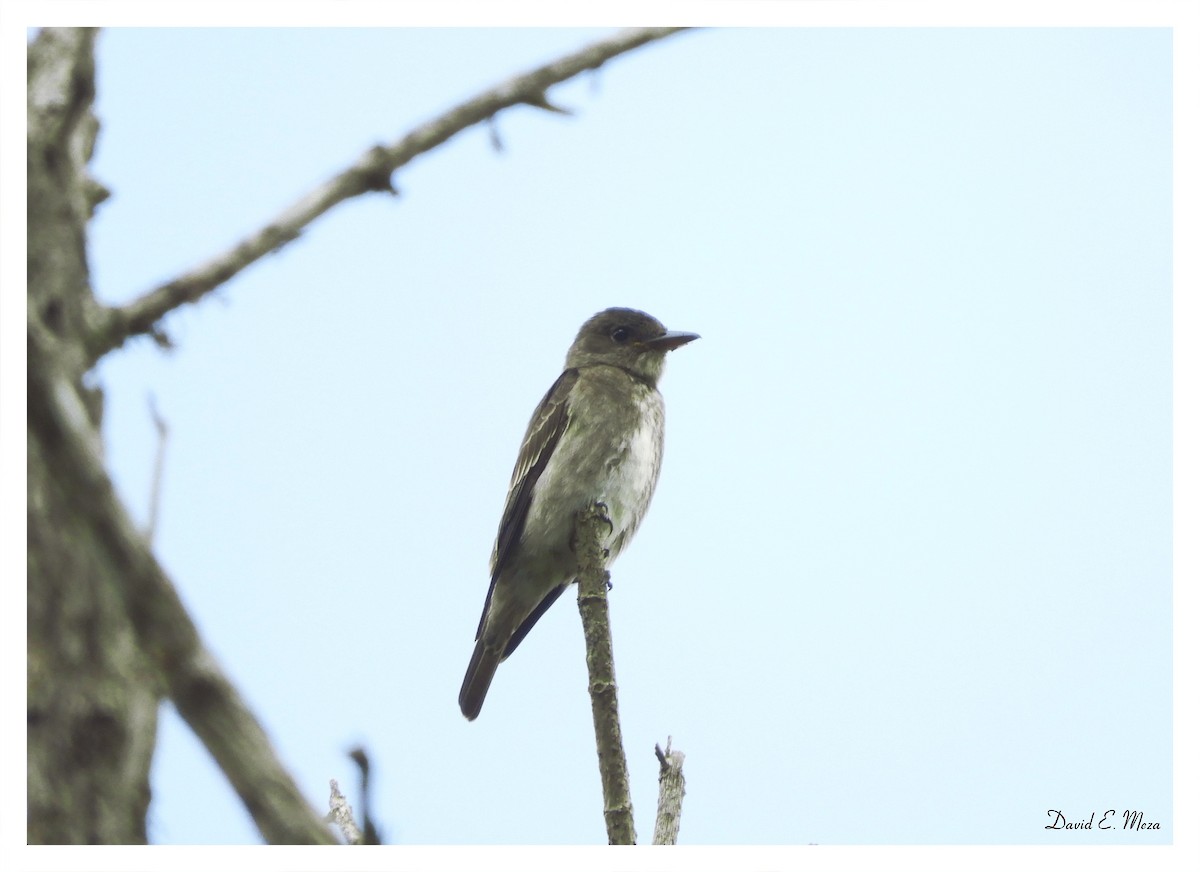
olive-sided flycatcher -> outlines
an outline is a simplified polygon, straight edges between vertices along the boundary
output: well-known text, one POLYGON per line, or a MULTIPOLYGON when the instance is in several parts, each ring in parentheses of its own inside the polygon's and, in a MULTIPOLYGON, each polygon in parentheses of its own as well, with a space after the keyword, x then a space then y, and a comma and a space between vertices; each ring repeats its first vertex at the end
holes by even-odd
POLYGON ((567 354, 564 370, 548 391, 531 417, 514 469, 491 560, 491 582, 476 635, 476 644, 458 697, 461 710, 468 720, 477 718, 498 665, 513 652, 534 625, 574 579, 578 562, 571 543, 577 513, 598 502, 605 503, 612 526, 606 545, 606 567, 630 541, 647 510, 659 475, 663 447, 664 405, 656 385, 664 369, 666 353, 698 338, 696 334, 666 330, 658 320, 638 310, 612 307, 593 316, 581 328, 567 354))

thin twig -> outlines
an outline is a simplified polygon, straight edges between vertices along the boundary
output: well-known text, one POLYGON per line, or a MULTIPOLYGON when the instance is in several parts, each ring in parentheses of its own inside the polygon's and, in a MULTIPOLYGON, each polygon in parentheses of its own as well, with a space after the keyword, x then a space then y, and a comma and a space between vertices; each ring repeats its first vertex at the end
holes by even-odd
POLYGON ((682 802, 685 792, 685 782, 683 772, 684 753, 672 750, 669 736, 666 751, 656 744, 655 751, 660 764, 659 785, 659 796, 653 845, 675 845, 678 839, 682 802))
POLYGON ((301 198, 255 232, 202 265, 155 288, 127 305, 107 308, 100 313, 86 343, 91 363, 124 344, 131 337, 147 334, 164 337, 157 323, 170 311, 185 304, 194 303, 252 263, 299 237, 308 224, 343 201, 373 191, 397 193, 390 180, 394 171, 474 125, 488 120, 504 109, 524 104, 558 114, 571 114, 548 99, 547 89, 584 71, 596 69, 617 56, 687 28, 642 28, 624 30, 490 89, 422 125, 395 142, 370 148, 356 162, 301 198))
POLYGON ((607 597, 609 574, 604 567, 605 548, 600 544, 613 527, 602 505, 595 505, 580 514, 576 521, 575 549, 579 559, 578 582, 578 605, 584 628, 589 685, 602 788, 605 820, 609 844, 636 844, 627 762, 621 736, 607 597))
POLYGON ((45 445, 53 447, 56 485, 71 496, 80 521, 90 529, 96 546, 112 567, 113 593, 121 601, 143 653, 159 674, 179 714, 207 748, 244 803, 266 841, 273 844, 331 844, 335 840, 277 758, 264 731, 202 641, 175 588, 119 500, 103 464, 101 446, 76 388, 61 369, 59 343, 30 311, 27 321, 28 426, 45 445))
POLYGON ((159 513, 166 445, 169 433, 168 426, 159 413, 153 394, 149 394, 148 399, 149 409, 158 437, 150 494, 148 517, 146 528, 146 542, 152 544, 156 532, 159 513))
POLYGON ((355 747, 348 754, 360 771, 360 789, 362 816, 363 822, 362 829, 361 844, 370 845, 382 845, 382 836, 374 822, 370 809, 371 804, 370 797, 371 793, 370 784, 370 761, 365 749, 361 747, 355 747))

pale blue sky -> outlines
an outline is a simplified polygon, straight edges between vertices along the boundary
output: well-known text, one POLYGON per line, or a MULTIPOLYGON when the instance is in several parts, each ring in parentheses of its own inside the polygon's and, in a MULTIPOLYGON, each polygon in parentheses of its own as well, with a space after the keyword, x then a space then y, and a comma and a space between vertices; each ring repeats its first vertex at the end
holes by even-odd
MULTIPOLYGON (((500 671, 479 721, 464 722, 455 701, 487 583, 487 560, 520 436, 581 321, 607 305, 633 305, 704 339, 672 355, 662 386, 669 412, 665 464, 653 507, 635 542, 612 568, 616 665, 639 835, 650 839, 656 791, 654 744, 670 736, 687 755, 682 843, 1157 844, 1172 840, 1171 596, 1171 34, 1168 29, 700 31, 650 47, 552 91, 576 118, 517 108, 499 118, 502 155, 477 128, 396 174, 401 199, 374 196, 341 206, 294 244, 167 323, 174 355, 143 342, 105 362, 107 446, 119 486, 137 516, 145 514, 155 441, 145 396, 152 391, 171 428, 157 550, 208 640, 260 717, 315 806, 324 807, 329 777, 354 784, 345 749, 363 742, 377 766, 376 814, 389 842, 595 844, 604 836, 578 615, 566 596, 500 671), (1046 832, 1048 808, 1074 819, 1133 808, 1164 827, 1151 833, 1046 832)), ((100 37, 98 110, 104 125, 93 169, 115 193, 92 225, 94 284, 105 301, 125 301, 220 250, 360 153, 507 76, 576 48, 604 30, 111 30, 100 37)), ((253 826, 197 741, 167 712, 155 763, 150 838, 163 843, 255 841, 253 826)))

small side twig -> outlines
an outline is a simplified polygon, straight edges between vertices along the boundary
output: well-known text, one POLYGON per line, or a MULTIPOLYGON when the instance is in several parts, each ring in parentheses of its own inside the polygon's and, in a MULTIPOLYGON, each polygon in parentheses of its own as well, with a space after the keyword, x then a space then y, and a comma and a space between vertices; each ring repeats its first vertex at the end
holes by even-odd
POLYGON ((604 567, 605 550, 601 543, 612 527, 604 506, 597 504, 582 512, 576 520, 575 543, 579 563, 578 580, 578 604, 585 635, 589 684, 604 804, 604 814, 609 844, 636 844, 627 762, 621 736, 607 597, 609 574, 604 567))
POLYGON ((682 768, 685 755, 679 751, 671 751, 671 737, 668 737, 666 752, 656 743, 655 752, 660 764, 659 785, 659 795, 653 844, 658 845, 675 845, 678 837, 682 803, 685 792, 685 781, 682 768))
POLYGON ((327 821, 337 824, 340 829, 347 844, 362 844, 363 836, 354 819, 353 810, 345 796, 341 793, 336 779, 330 779, 330 797, 329 801, 330 811, 326 818, 327 821))
POLYGON ((368 756, 364 748, 356 747, 347 754, 358 767, 360 774, 361 805, 363 822, 361 844, 370 845, 382 845, 382 836, 375 824, 370 811, 370 764, 368 756))
POLYGON ((573 116, 574 112, 571 110, 553 103, 549 99, 545 91, 533 94, 524 99, 524 103, 532 107, 542 109, 553 114, 559 114, 569 116, 573 116))
POLYGON ((495 114, 487 120, 487 125, 490 143, 494 151, 499 154, 504 153, 505 149, 504 143, 500 133, 497 120, 495 114))
POLYGON ((148 399, 149 409, 158 437, 151 487, 146 532, 147 543, 152 543, 156 532, 159 513, 166 445, 169 433, 167 424, 159 413, 153 394, 149 394, 148 399))

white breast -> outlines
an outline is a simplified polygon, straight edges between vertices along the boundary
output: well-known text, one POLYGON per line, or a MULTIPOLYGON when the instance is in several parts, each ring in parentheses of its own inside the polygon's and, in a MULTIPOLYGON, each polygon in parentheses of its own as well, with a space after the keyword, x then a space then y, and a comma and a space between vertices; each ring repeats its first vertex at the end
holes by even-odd
POLYGON ((533 491, 531 504, 522 539, 542 543, 561 543, 562 551, 556 556, 564 561, 563 572, 574 569, 574 556, 567 547, 576 513, 597 501, 607 505, 613 529, 607 545, 612 559, 628 544, 646 511, 657 481, 659 462, 662 451, 661 435, 664 415, 661 397, 656 391, 647 389, 637 394, 638 426, 618 445, 606 445, 602 440, 574 437, 587 436, 586 426, 573 419, 533 491))
POLYGON ((663 444, 657 434, 662 433, 663 411, 661 401, 657 394, 651 393, 642 398, 641 425, 608 464, 609 473, 606 492, 599 498, 610 507, 610 516, 614 526, 614 538, 618 544, 618 549, 629 542, 645 514, 657 482, 663 444))

